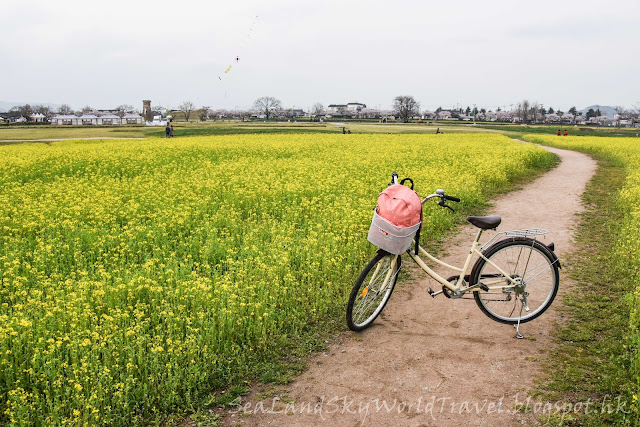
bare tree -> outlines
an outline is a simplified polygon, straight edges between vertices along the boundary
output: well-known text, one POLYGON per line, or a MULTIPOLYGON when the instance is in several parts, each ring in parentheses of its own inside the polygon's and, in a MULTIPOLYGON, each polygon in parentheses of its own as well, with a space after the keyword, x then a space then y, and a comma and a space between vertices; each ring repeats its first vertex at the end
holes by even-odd
POLYGON ((36 113, 42 114, 45 118, 47 121, 52 117, 53 113, 52 109, 50 107, 43 105, 35 105, 32 110, 36 113))
POLYGON ((272 115, 282 108, 281 101, 273 97, 262 97, 257 99, 254 103, 254 108, 258 110, 261 113, 265 115, 266 120, 269 120, 270 116, 272 115))
POLYGON ((629 113, 630 118, 631 118, 633 123, 631 124, 633 125, 637 124, 640 120, 640 102, 639 102, 634 105, 633 106, 629 113))
POLYGON ((133 106, 129 105, 120 105, 115 109, 117 110, 115 114, 116 115, 121 119, 128 113, 132 113, 135 109, 133 106))
POLYGON ((516 114, 517 116, 520 120, 520 122, 526 124, 528 121, 528 117, 531 103, 528 100, 524 99, 524 100, 516 105, 516 114))
POLYGON ((195 110, 195 106, 193 102, 189 101, 185 101, 177 108, 184 113, 185 119, 188 123, 191 113, 195 110))
POLYGON ((614 107, 615 114, 614 118, 616 123, 616 127, 620 127, 621 120, 623 119, 626 112, 625 108, 622 106, 620 106, 619 105, 614 107))
POLYGON ((394 100, 394 112, 402 119, 404 123, 408 122, 410 118, 418 114, 419 114, 420 104, 411 96, 397 96, 394 100))
POLYGON ((72 108, 67 104, 62 104, 58 109, 58 114, 65 115, 70 115, 74 114, 74 112, 72 108))
POLYGON ((86 104, 83 108, 75 112, 75 115, 79 117, 79 116, 93 112, 94 110, 91 106, 87 105, 86 104))
POLYGON ((32 107, 28 104, 24 104, 26 105, 21 105, 12 107, 9 111, 10 113, 14 113, 18 114, 28 120, 31 121, 31 116, 33 115, 34 111, 32 107))
POLYGON ((529 114, 533 119, 534 124, 537 123, 538 116, 540 107, 540 104, 536 101, 534 101, 530 103, 529 114))
POLYGON ((197 113, 200 120, 201 121, 206 121, 209 117, 210 111, 210 107, 206 106, 204 106, 197 110, 197 113))
POLYGON ((319 115, 323 114, 324 110, 324 105, 318 102, 314 104, 311 109, 311 114, 314 115, 319 115))

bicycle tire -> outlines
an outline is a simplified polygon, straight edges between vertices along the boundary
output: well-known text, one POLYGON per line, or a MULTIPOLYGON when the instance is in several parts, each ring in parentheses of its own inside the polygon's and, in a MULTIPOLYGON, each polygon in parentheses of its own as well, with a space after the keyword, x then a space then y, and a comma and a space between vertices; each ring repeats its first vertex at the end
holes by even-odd
POLYGON ((357 279, 352 289, 349 299, 346 312, 346 319, 349 329, 356 331, 361 331, 369 327, 380 314, 386 305, 395 287, 397 280, 397 275, 401 265, 401 256, 391 254, 387 252, 380 250, 376 256, 371 260, 363 270, 357 279), (377 289, 376 286, 383 286, 385 277, 390 270, 393 259, 397 259, 389 281, 383 289, 377 289))
MULTIPOLYGON (((507 287, 500 289, 493 289, 489 292, 480 290, 473 292, 475 301, 483 313, 493 320, 507 324, 526 323, 540 316, 549 308, 556 296, 559 288, 559 263, 557 258, 548 247, 536 240, 528 238, 509 238, 498 242, 483 251, 483 255, 501 268, 513 278, 518 278, 524 285, 520 288, 526 295, 528 308, 534 307, 533 311, 527 312, 522 299, 522 294, 517 293, 517 288, 507 287), (519 299, 521 308, 516 314, 519 299), (528 313, 523 316, 522 311, 528 313)), ((488 282, 510 284, 509 280, 493 266, 484 259, 480 257, 471 271, 471 284, 475 285, 484 281, 488 282)))

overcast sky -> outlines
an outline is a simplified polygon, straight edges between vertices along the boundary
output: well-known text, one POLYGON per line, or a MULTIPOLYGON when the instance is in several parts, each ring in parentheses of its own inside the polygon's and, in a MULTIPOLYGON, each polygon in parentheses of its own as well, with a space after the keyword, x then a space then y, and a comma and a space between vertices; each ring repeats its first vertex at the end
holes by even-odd
POLYGON ((184 100, 217 108, 248 108, 260 96, 275 96, 286 106, 307 109, 317 101, 323 104, 361 102, 375 108, 390 108, 395 95, 413 95, 425 109, 475 104, 492 109, 511 105, 525 98, 559 109, 582 108, 592 104, 632 106, 640 101, 640 4, 639 0, 597 1, 466 1, 302 1, 298 0, 130 1, 22 0, 2 3, 0 15, 0 101, 66 103, 74 107, 112 108, 125 103, 141 109, 141 99, 152 99, 152 104, 175 108, 184 100))

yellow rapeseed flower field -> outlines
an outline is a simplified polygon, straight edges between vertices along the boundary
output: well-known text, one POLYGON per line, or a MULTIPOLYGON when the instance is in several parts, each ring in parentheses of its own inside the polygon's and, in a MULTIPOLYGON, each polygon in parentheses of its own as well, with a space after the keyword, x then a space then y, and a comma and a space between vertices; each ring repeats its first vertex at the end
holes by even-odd
MULTIPOLYGON (((523 145, 498 135, 250 135, 128 141, 78 141, 0 146, 0 423, 51 425, 130 425, 162 420, 167 414, 180 413, 199 404, 206 393, 241 375, 253 375, 253 362, 273 356, 294 337, 313 335, 314 325, 342 311, 353 280, 375 249, 365 240, 373 208, 392 171, 415 179, 417 192, 425 194, 439 188, 462 198, 464 207, 484 205, 488 195, 508 188, 510 182, 553 163, 553 156, 534 146, 523 145)), ((454 217, 443 210, 428 208, 425 212, 424 239, 434 238, 452 225, 454 217)))

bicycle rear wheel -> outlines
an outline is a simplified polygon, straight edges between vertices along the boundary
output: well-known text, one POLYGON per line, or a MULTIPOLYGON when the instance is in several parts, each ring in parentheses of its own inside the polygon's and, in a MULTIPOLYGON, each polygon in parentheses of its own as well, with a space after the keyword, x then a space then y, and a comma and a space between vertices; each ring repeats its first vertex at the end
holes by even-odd
POLYGON ((557 293, 559 286, 559 265, 557 259, 548 248, 540 242, 527 238, 514 238, 501 241, 491 246, 483 254, 491 263, 482 258, 478 260, 471 274, 472 284, 483 283, 491 289, 487 292, 479 290, 473 292, 475 301, 484 314, 496 321, 508 324, 525 323, 538 317, 551 305, 557 293), (512 286, 511 282, 496 266, 518 282, 516 286, 512 286))
POLYGON ((352 290, 347 307, 346 318, 348 327, 354 331, 361 331, 369 327, 382 311, 389 299, 397 281, 397 276, 401 263, 401 257, 380 250, 376 256, 370 261, 359 276, 352 290))

